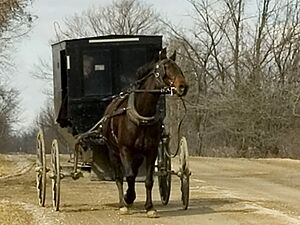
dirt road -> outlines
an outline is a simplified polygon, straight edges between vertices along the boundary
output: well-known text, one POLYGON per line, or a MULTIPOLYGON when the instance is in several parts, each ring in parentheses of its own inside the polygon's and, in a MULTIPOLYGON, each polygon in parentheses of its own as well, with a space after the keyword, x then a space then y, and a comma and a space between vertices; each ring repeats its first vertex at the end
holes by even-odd
POLYGON ((114 182, 100 182, 90 181, 88 176, 76 181, 65 178, 62 182, 61 212, 52 212, 50 189, 51 185, 49 180, 45 209, 37 206, 35 182, 35 174, 33 166, 34 156, 24 156, 20 155, 8 156, 0 155, 0 224, 15 224, 19 225, 30 224, 52 225, 60 224, 73 225, 82 224, 87 225, 106 224, 125 224, 154 225, 158 224, 169 225, 179 224, 228 225, 268 224, 277 225, 300 225, 300 161, 285 159, 260 159, 254 160, 240 159, 190 158, 190 167, 192 171, 190 199, 190 207, 186 211, 181 209, 179 180, 176 176, 172 178, 172 187, 170 203, 166 206, 161 205, 158 192, 157 181, 153 191, 154 203, 160 214, 160 218, 154 219, 147 218, 143 209, 145 194, 143 183, 137 183, 137 199, 133 207, 132 214, 126 216, 120 215, 117 206, 117 192, 114 182))

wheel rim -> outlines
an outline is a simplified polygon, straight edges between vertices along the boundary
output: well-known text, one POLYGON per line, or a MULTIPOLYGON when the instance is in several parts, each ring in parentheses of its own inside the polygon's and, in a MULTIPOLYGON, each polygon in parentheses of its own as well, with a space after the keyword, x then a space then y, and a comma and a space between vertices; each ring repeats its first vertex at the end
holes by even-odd
POLYGON ((46 162, 45 147, 43 133, 41 130, 38 133, 37 137, 36 146, 37 155, 36 164, 36 184, 38 199, 39 205, 43 207, 45 206, 46 188, 46 162))
POLYGON ((183 174, 181 178, 181 185, 182 199, 183 209, 187 210, 189 203, 189 176, 191 175, 187 174, 183 174))
POLYGON ((60 198, 60 167, 59 152, 57 140, 56 139, 52 141, 51 156, 52 174, 52 197, 53 207, 55 211, 58 211, 59 210, 60 198))
POLYGON ((189 185, 190 179, 189 160, 189 156, 187 142, 185 137, 182 137, 180 141, 180 150, 179 163, 180 167, 179 169, 181 176, 180 175, 181 183, 181 188, 182 196, 181 201, 182 199, 183 208, 186 209, 188 208, 189 200, 189 185))
POLYGON ((187 142, 185 137, 182 137, 180 141, 180 153, 179 162, 180 168, 183 172, 184 171, 189 168, 189 156, 187 142))
POLYGON ((163 175, 161 174, 158 176, 159 190, 161 198, 161 201, 163 205, 167 205, 169 201, 170 194, 171 188, 171 172, 170 174, 171 166, 171 160, 165 153, 165 151, 168 151, 168 148, 166 144, 161 144, 159 151, 159 159, 158 170, 163 173, 163 175))

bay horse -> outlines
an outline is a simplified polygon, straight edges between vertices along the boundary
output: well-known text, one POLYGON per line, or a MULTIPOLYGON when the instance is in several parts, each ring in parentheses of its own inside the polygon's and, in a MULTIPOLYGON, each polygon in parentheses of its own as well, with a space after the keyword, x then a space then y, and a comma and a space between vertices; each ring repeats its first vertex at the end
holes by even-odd
POLYGON ((146 162, 146 176, 145 180, 146 196, 145 208, 147 212, 147 217, 159 217, 153 206, 152 199, 153 175, 155 167, 155 161, 157 157, 159 144, 162 131, 162 120, 158 118, 156 110, 159 99, 163 89, 172 89, 173 93, 179 96, 185 96, 188 86, 180 67, 175 63, 176 55, 176 50, 172 56, 168 58, 166 47, 160 53, 157 58, 150 63, 143 66, 137 70, 138 80, 137 79, 135 90, 129 92, 124 96, 115 98, 107 107, 104 114, 105 121, 103 123, 103 133, 108 142, 110 161, 114 171, 116 184, 118 189, 120 213, 125 214, 129 213, 128 207, 132 205, 136 197, 135 188, 135 182, 138 170, 145 158, 146 162), (128 187, 125 196, 123 192, 123 178, 126 177, 128 187))

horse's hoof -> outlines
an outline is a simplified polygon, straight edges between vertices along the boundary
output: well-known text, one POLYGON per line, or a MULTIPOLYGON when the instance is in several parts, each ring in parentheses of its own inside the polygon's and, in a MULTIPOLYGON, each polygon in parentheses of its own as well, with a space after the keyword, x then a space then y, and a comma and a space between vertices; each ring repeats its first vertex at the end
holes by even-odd
POLYGON ((130 208, 130 206, 131 208, 136 197, 135 198, 135 193, 134 196, 131 200, 129 204, 128 202, 128 198, 126 193, 123 199, 124 204, 125 206, 130 208))
POLYGON ((124 203, 125 207, 129 208, 132 207, 133 203, 129 204, 124 200, 124 203))
POLYGON ((159 218, 160 217, 157 211, 155 210, 151 210, 147 211, 147 217, 150 218, 159 218))
POLYGON ((129 215, 130 213, 129 209, 127 208, 129 207, 121 207, 120 210, 120 215, 129 215))

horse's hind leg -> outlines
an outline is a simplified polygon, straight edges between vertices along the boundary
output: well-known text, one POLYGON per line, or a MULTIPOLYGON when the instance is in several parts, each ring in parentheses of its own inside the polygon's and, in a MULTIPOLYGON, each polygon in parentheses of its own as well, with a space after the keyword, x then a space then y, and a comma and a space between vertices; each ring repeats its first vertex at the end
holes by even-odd
POLYGON ((123 176, 120 159, 114 155, 114 153, 111 149, 110 151, 110 159, 112 167, 114 171, 114 176, 116 184, 118 189, 119 201, 119 206, 120 208, 124 207, 124 201, 123 182, 123 176))
POLYGON ((115 169, 115 179, 118 190, 119 198, 119 206, 120 208, 124 207, 124 202, 123 198, 124 200, 123 184, 123 176, 121 168, 117 168, 119 169, 115 169))

